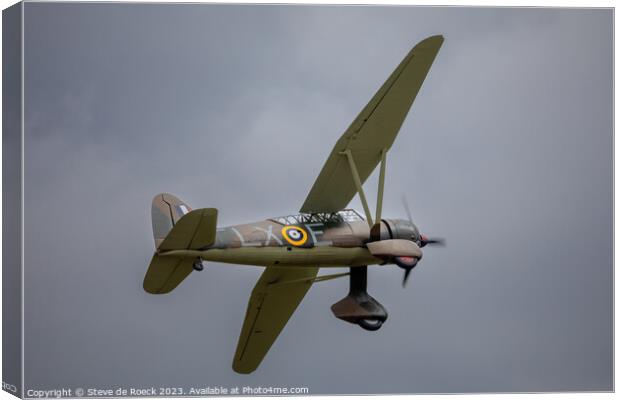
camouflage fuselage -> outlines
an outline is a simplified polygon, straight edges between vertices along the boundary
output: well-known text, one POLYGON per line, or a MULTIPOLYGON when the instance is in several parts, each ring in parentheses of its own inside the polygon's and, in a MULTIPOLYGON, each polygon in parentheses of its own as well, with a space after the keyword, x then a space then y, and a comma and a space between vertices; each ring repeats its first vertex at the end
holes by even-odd
MULTIPOLYGON (((197 251, 171 251, 165 254, 172 256, 183 256, 200 257, 205 261, 264 266, 309 266, 334 267, 372 265, 385 263, 382 259, 372 256, 366 246, 370 236, 370 229, 366 221, 312 221, 290 224, 282 223, 274 218, 253 223, 217 228, 215 243, 207 248, 197 251)), ((417 228, 406 220, 381 220, 380 239, 417 239, 419 235, 417 228)))

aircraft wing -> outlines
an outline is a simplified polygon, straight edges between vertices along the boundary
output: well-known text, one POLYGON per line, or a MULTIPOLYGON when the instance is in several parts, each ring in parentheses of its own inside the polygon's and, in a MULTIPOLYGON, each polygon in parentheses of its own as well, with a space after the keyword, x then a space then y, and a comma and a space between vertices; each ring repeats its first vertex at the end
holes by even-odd
POLYGON ((233 362, 233 368, 236 372, 246 374, 250 373, 256 369, 284 327, 311 286, 320 268, 267 267, 259 279, 252 292, 233 362))
POLYGON ((340 211, 345 208, 357 192, 351 173, 347 158, 340 154, 346 150, 350 150, 358 170, 362 184, 381 161, 381 152, 390 148, 443 42, 443 36, 438 35, 427 38, 416 45, 403 60, 386 81, 337 142, 313 186, 300 211, 310 213, 323 212, 327 213, 340 211))

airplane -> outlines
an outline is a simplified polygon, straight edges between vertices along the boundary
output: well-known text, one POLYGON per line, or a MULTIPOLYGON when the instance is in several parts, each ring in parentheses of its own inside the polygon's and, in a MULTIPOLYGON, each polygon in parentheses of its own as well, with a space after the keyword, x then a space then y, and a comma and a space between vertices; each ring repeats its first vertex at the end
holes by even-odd
POLYGON ((412 220, 409 207, 404 203, 408 219, 383 219, 382 208, 387 154, 444 40, 443 36, 437 35, 425 39, 413 47, 336 143, 298 214, 276 217, 253 223, 217 228, 217 208, 194 209, 173 195, 166 193, 155 195, 152 204, 152 225, 156 249, 144 278, 143 289, 152 295, 169 293, 194 271, 203 271, 205 261, 266 267, 252 291, 231 368, 238 373, 248 374, 256 370, 313 283, 349 276, 349 294, 330 308, 336 317, 370 331, 380 330, 388 315, 384 307, 367 292, 367 266, 395 264, 404 270, 403 285, 422 257, 421 247, 431 244, 442 244, 444 240, 429 238, 422 234, 412 220), (379 164, 380 166, 375 214, 373 219, 362 185, 379 164), (357 193, 364 208, 364 216, 346 207, 357 193), (348 267, 350 272, 318 276, 319 268, 348 267))

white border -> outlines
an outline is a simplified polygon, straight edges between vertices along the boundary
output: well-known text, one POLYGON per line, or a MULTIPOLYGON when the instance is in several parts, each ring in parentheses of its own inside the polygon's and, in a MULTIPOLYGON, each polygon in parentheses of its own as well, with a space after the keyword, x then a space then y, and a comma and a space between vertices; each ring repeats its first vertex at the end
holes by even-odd
MULTIPOLYGON (((444 1, 428 0, 423 2, 412 0, 373 1, 365 0, 340 0, 336 2, 325 0, 318 0, 302 2, 297 0, 283 1, 231 0, 226 3, 238 3, 245 4, 252 3, 289 4, 326 4, 349 5, 408 5, 431 6, 467 6, 490 7, 534 7, 615 8, 614 2, 607 0, 573 1, 544 0, 527 2, 511 0, 497 1, 479 0, 475 1, 453 0, 448 4, 444 1)), ((22 337, 21 349, 22 371, 21 383, 23 394, 25 381, 24 376, 24 289, 24 203, 24 135, 25 109, 24 73, 23 69, 24 61, 24 19, 25 8, 22 2, 21 25, 21 59, 22 65, 21 88, 22 101, 21 108, 21 189, 21 208, 20 212, 21 226, 21 277, 22 289, 21 293, 22 337)), ((615 397, 614 393, 555 393, 551 394, 489 394, 484 396, 496 399, 519 398, 529 399, 541 396, 551 400, 562 399, 598 399, 615 397)), ((615 250, 619 243, 615 235, 615 229, 617 218, 615 213, 616 199, 616 171, 615 155, 618 149, 614 134, 614 267, 615 267, 615 250)), ((618 373, 615 364, 617 357, 615 342, 616 336, 615 321, 616 300, 615 291, 616 275, 614 270, 614 385, 618 377, 618 373)), ((617 43, 617 35, 615 29, 615 14, 614 16, 614 133, 616 129, 616 120, 615 116, 617 91, 615 84, 616 65, 615 58, 615 43, 617 43)), ((127 3, 201 3, 184 1, 166 0, 156 0, 144 1, 134 0, 127 3)), ((416 395, 415 399, 442 399, 452 395, 416 395)), ((332 399, 338 396, 301 396, 295 398, 322 399, 332 399)), ((4 9, 16 3, 12 0, 0 0, 0 6, 4 9)), ((460 399, 478 399, 481 394, 470 394, 468 395, 458 395, 460 399)), ((16 398, 5 391, 0 391, 0 400, 16 398)), ((377 398, 411 397, 409 395, 381 395, 377 398)), ((98 1, 79 1, 99 3, 109 1, 98 1)), ((222 3, 216 0, 202 3, 222 3)), ((255 399, 258 397, 240 397, 244 399, 255 399)), ((31 0, 28 2, 36 2, 45 0, 31 0)), ((362 396, 346 396, 356 398, 362 398, 362 396)), ((1 38, 1 18, 0 20, 0 40, 1 38)), ((0 161, 1 159, 1 141, 0 143, 0 161)), ((3 86, 0 82, 0 91, 3 86)))
POLYGON ((20 113, 21 117, 20 162, 20 256, 21 278, 21 357, 21 395, 24 396, 25 390, 25 370, 24 366, 25 358, 25 337, 24 333, 25 323, 25 309, 24 305, 25 299, 25 289, 24 258, 25 254, 24 247, 25 242, 24 229, 24 212, 25 208, 24 195, 25 160, 24 162, 25 148, 25 84, 24 69, 25 61, 24 52, 25 48, 24 39, 24 27, 25 17, 24 18, 25 7, 23 1, 21 7, 21 108, 20 113))

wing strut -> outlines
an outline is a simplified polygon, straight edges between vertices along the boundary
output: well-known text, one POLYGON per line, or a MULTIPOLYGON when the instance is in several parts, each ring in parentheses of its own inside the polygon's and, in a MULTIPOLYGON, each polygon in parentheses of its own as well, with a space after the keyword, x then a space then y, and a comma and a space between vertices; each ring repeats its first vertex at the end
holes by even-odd
POLYGON ((349 163, 350 168, 353 180, 355 185, 364 209, 369 227, 372 228, 373 224, 372 217, 370 211, 362 185, 357 168, 350 149, 345 149, 341 154, 345 155, 349 163))
POLYGON ((384 188, 385 175, 386 159, 387 149, 381 149, 381 160, 379 181, 378 185, 377 194, 376 215, 375 222, 380 224, 381 218, 382 208, 384 188))
MULTIPOLYGON (((350 167, 352 177, 361 201, 364 209, 368 225, 372 229, 374 224, 359 175, 353 156, 350 149, 347 149, 339 154, 346 156, 350 167)), ((376 221, 380 221, 383 198, 386 158, 387 149, 381 149, 381 163, 379 180, 378 185, 376 212, 376 221)))
MULTIPOLYGON (((351 178, 350 160, 343 158, 344 151, 349 150, 355 162, 359 183, 363 184, 383 159, 381 150, 389 151, 410 109, 422 86, 444 40, 442 36, 438 35, 427 38, 419 43, 411 50, 338 140, 331 152, 300 210, 303 213, 334 213, 344 209, 355 195, 361 192, 358 185, 351 178)), ((380 191, 379 199, 383 199, 380 191)), ((366 215, 370 214, 366 209, 366 215)))

